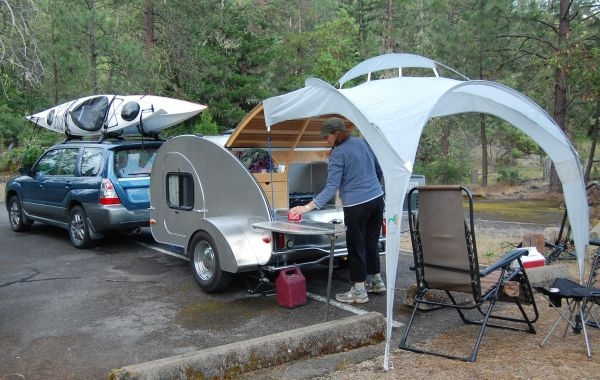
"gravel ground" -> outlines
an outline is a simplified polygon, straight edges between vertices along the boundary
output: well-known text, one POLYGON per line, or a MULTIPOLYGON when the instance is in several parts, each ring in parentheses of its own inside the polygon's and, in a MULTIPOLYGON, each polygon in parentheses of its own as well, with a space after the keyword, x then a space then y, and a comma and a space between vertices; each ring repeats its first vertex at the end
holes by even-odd
MULTIPOLYGON (((560 324, 543 347, 539 345, 559 315, 551 309, 546 302, 539 294, 536 298, 540 313, 540 319, 534 324, 538 334, 531 334, 488 328, 485 333, 476 362, 471 363, 394 349, 390 356, 390 369, 384 372, 383 365, 384 355, 356 364, 342 366, 337 370, 319 379, 346 379, 350 378, 371 379, 401 379, 405 378, 422 379, 491 379, 500 377, 515 379, 599 379, 600 363, 597 354, 600 331, 596 328, 587 328, 592 346, 592 358, 587 357, 583 334, 576 334, 570 329, 565 330, 565 323, 560 324)), ((478 330, 476 326, 459 326, 422 342, 428 346, 445 349, 459 350, 470 347, 474 341, 478 330)), ((596 305, 596 312, 599 318, 600 313, 596 305)))

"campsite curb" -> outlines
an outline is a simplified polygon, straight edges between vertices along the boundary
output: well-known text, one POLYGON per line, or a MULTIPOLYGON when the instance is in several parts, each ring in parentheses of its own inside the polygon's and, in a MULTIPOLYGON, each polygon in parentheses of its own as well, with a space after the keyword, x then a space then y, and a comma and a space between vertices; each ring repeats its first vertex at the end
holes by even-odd
POLYGON ((215 378, 234 377, 240 374, 288 362, 323 355, 337 353, 379 343, 385 340, 385 319, 381 313, 369 312, 364 314, 318 324, 284 332, 225 345, 115 369, 109 373, 108 378, 112 380, 182 378, 215 378))

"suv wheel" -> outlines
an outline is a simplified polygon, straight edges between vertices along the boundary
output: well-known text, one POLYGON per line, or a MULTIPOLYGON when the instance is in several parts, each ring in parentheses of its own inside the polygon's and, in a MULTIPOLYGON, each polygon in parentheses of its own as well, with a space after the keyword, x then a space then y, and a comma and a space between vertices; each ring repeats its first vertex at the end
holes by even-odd
POLYGON ((94 241, 90 236, 89 231, 89 227, 87 223, 87 218, 84 209, 80 206, 74 206, 71 210, 69 214, 69 223, 68 227, 69 235, 72 245, 78 248, 82 249, 91 247, 94 243, 94 241))
POLYGON ((12 229, 16 232, 22 232, 28 230, 32 223, 26 222, 23 216, 23 212, 18 196, 14 195, 10 198, 8 205, 9 221, 12 229))
POLYGON ((190 244, 190 266, 192 270, 194 278, 198 284, 205 292, 210 293, 218 291, 226 287, 231 282, 232 274, 221 270, 219 254, 212 238, 208 233, 201 231, 194 236, 190 244))

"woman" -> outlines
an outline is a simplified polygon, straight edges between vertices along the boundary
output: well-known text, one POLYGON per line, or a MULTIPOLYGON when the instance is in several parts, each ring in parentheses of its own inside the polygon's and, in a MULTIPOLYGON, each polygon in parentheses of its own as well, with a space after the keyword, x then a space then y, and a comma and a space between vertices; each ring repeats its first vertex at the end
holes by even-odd
POLYGON ((320 135, 327 138, 328 144, 333 149, 329 158, 327 181, 324 189, 308 204, 290 209, 293 216, 323 207, 338 191, 343 205, 346 234, 351 280, 354 284, 350 291, 335 295, 338 301, 346 303, 368 303, 368 293, 381 293, 386 291, 380 272, 378 244, 383 217, 384 206, 383 191, 381 184, 382 172, 373 152, 364 139, 350 136, 350 132, 346 129, 342 120, 338 118, 330 118, 325 121, 320 135))

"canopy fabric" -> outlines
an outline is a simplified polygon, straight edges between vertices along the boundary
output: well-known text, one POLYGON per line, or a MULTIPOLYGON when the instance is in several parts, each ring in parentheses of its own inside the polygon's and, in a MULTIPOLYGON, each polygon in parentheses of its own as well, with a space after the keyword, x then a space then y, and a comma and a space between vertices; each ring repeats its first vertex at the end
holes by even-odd
MULTIPOLYGON (((266 128, 275 128, 286 121, 304 119, 334 114, 340 115, 354 124, 372 147, 381 165, 385 177, 386 203, 385 216, 387 223, 386 258, 387 288, 394 290, 400 244, 401 219, 404 199, 412 171, 418 145, 423 128, 430 118, 470 112, 490 114, 506 121, 522 131, 536 141, 552 160, 561 181, 579 264, 580 282, 583 277, 585 254, 587 249, 589 224, 586 190, 578 154, 560 128, 547 113, 525 96, 503 85, 488 81, 458 80, 440 77, 434 69, 436 77, 397 77, 385 79, 369 80, 353 87, 338 89, 321 80, 312 78, 306 80, 305 87, 289 93, 267 99, 263 103, 266 128)), ((373 71, 397 68, 400 76, 406 67, 434 68, 440 64, 426 58, 408 54, 388 54, 383 56, 372 58, 354 67, 339 81, 341 85, 361 75, 367 74, 369 79, 373 71)), ((387 338, 383 365, 387 370, 391 339, 393 316, 394 291, 388 291, 386 312, 387 324, 387 338)))

